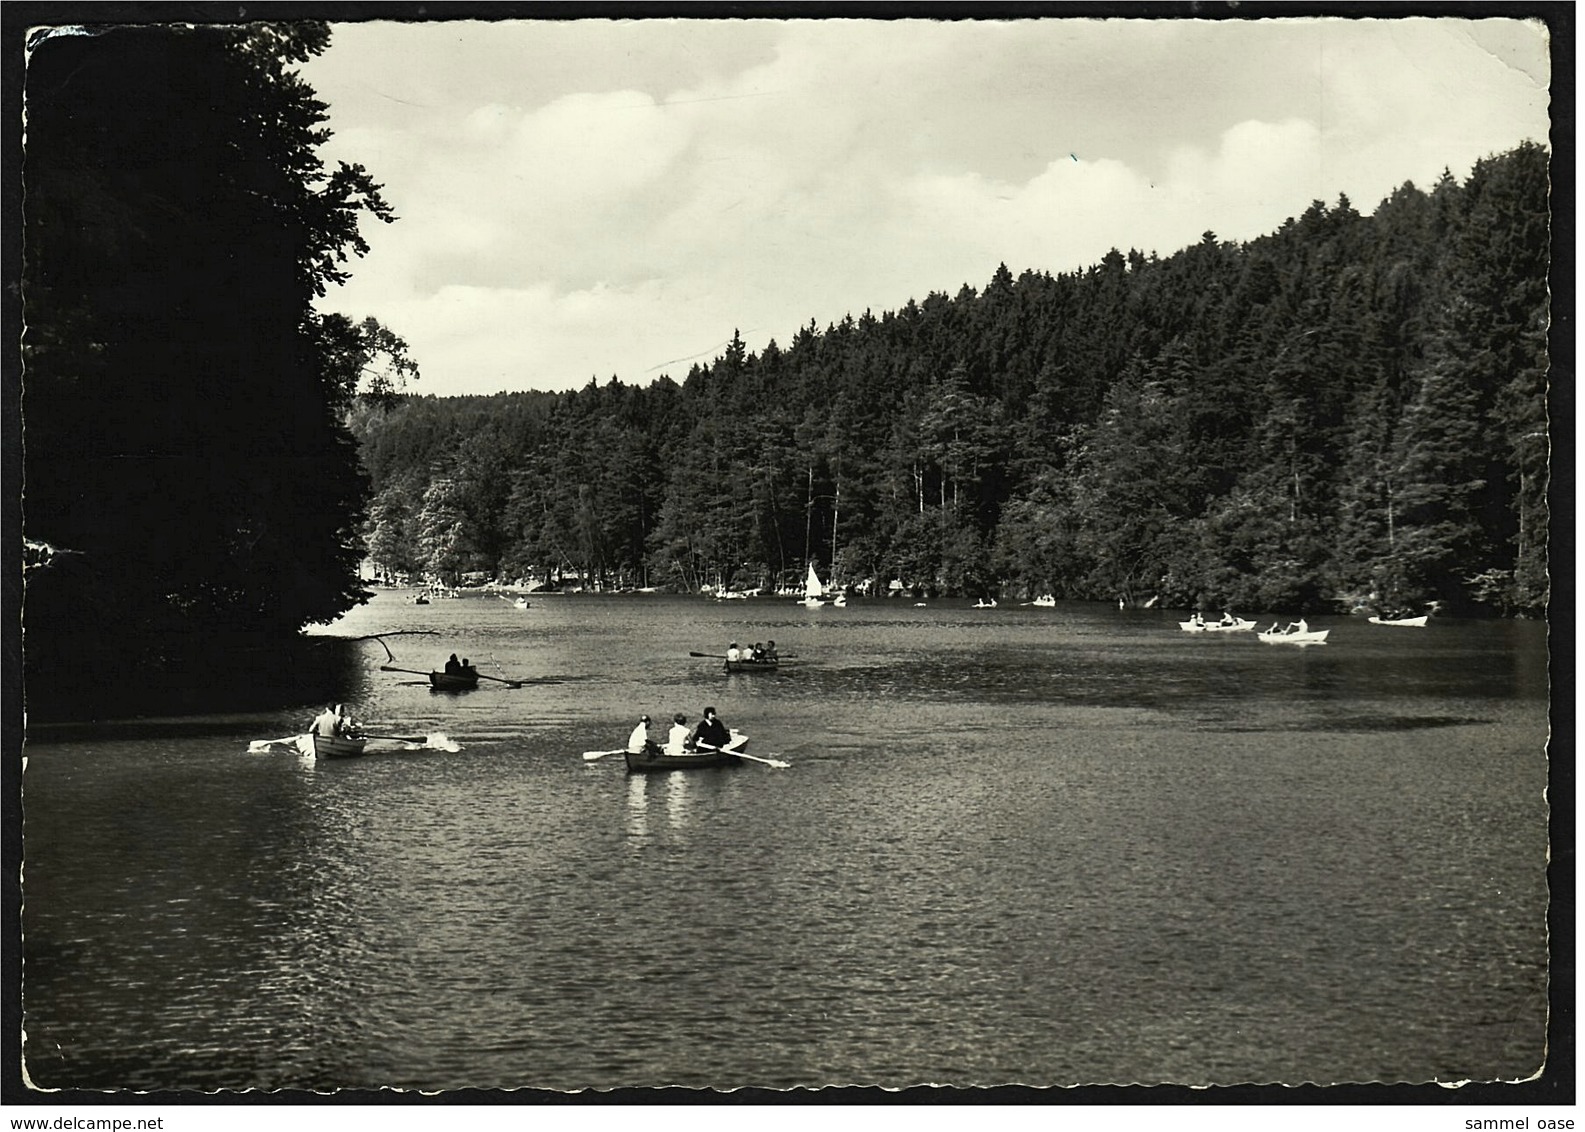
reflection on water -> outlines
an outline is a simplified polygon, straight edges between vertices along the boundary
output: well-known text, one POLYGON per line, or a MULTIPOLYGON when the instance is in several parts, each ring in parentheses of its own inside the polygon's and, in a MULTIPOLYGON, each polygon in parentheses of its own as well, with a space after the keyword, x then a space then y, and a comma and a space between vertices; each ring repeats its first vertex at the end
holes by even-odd
POLYGON ((627 781, 628 821, 628 836, 636 841, 641 841, 648 836, 648 805, 646 796, 649 778, 648 774, 629 774, 627 781))
POLYGON ((976 612, 857 602, 847 610, 806 611, 773 603, 563 597, 521 611, 487 597, 413 606, 377 601, 334 628, 348 637, 407 626, 446 633, 399 649, 418 669, 458 648, 532 684, 441 697, 378 672, 378 645, 355 713, 385 733, 452 735, 460 752, 391 750, 329 763, 246 751, 249 740, 301 731, 317 702, 257 715, 35 730, 27 746, 24 998, 27 1070, 43 1087, 192 1088, 740 1086, 1513 1079, 1540 1065, 1545 1020, 1546 666, 1540 626, 1446 623, 1408 634, 1338 617, 1326 649, 1292 650, 1178 633, 1172 619, 1094 607, 976 612), (791 765, 629 775, 618 755, 587 763, 580 752, 621 746, 637 713, 697 715, 706 703, 791 765), (687 653, 769 636, 799 659, 775 675, 730 676, 687 653))
POLYGON ((665 775, 666 797, 666 811, 671 828, 679 830, 686 827, 689 807, 688 795, 690 782, 694 776, 687 773, 672 772, 665 775))

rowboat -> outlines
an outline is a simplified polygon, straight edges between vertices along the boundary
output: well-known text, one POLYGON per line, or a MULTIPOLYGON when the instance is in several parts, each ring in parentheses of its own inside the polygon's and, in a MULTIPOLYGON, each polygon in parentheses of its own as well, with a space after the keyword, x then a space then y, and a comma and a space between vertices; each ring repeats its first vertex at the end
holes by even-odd
POLYGON ((477 673, 467 675, 430 671, 429 678, 432 688, 439 690, 457 691, 476 689, 480 678, 477 673))
POLYGON ((1425 627, 1428 621, 1428 615, 1421 615, 1416 617, 1400 618, 1384 618, 1377 616, 1372 616, 1368 619, 1370 623, 1380 625, 1411 627, 1425 627))
POLYGON ((1053 595, 1048 594, 1038 597, 1028 604, 1036 607, 1047 608, 1055 608, 1056 604, 1056 600, 1053 595))
POLYGON ((997 602, 994 598, 988 601, 982 599, 977 601, 971 608, 978 609, 988 609, 997 608, 997 602))
POLYGON ((1238 618, 1231 623, 1194 621, 1179 622, 1180 628, 1186 632, 1233 632, 1253 630, 1256 626, 1256 621, 1238 618))
POLYGON ((326 736, 311 732, 310 737, 314 757, 323 759, 355 757, 363 754, 367 740, 361 737, 339 736, 326 736))
POLYGON ((724 665, 724 670, 729 673, 748 672, 772 672, 778 669, 779 661, 774 659, 767 660, 739 659, 737 660, 725 660, 724 665))
POLYGON ((693 769, 720 766, 735 766, 741 763, 734 753, 746 747, 748 736, 732 729, 730 742, 724 748, 717 750, 688 752, 681 754, 668 754, 659 748, 637 753, 629 751, 624 753, 628 770, 634 772, 693 769))
POLYGON ((1258 634, 1259 639, 1265 643, 1281 643, 1301 645, 1307 645, 1325 643, 1329 630, 1314 631, 1306 629, 1277 630, 1276 628, 1258 634))

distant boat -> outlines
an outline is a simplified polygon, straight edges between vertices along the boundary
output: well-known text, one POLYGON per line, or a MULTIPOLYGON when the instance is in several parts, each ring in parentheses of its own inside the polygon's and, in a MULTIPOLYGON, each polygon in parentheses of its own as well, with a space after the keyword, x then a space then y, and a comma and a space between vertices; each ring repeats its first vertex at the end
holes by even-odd
POLYGON ((1428 614, 1412 617, 1384 618, 1377 616, 1372 616, 1368 619, 1371 624, 1407 627, 1425 627, 1428 621, 1428 614))
POLYGON ((1223 620, 1218 622, 1208 622, 1197 615, 1189 621, 1179 622, 1180 627, 1183 631, 1192 633, 1205 632, 1236 632, 1254 630, 1257 624, 1254 620, 1237 618, 1224 614, 1223 620))
POLYGON ((997 600, 993 598, 988 601, 982 599, 978 600, 971 608, 980 609, 986 609, 997 608, 997 600))
POLYGON ((1330 630, 1310 630, 1305 620, 1301 620, 1280 631, 1275 623, 1271 629, 1258 634, 1258 639, 1265 643, 1279 643, 1294 644, 1302 646, 1325 643, 1330 630))
POLYGON ((1038 607, 1047 608, 1054 608, 1056 604, 1056 599, 1051 595, 1047 594, 1037 598, 1028 604, 1038 607))
POLYGON ((466 673, 450 673, 431 671, 428 676, 432 689, 444 691, 455 691, 477 689, 480 678, 478 672, 466 673))
POLYGON ((827 603, 824 597, 826 590, 812 562, 808 568, 802 602, 807 608, 817 608, 827 603))

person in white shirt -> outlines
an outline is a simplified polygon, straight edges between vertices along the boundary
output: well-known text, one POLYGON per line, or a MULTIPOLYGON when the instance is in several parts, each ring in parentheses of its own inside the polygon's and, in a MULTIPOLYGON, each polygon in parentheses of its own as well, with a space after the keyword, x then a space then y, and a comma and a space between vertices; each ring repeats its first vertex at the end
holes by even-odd
POLYGON ((737 644, 734 640, 729 646, 726 653, 726 658, 728 662, 735 662, 742 659, 742 652, 737 644))
POLYGON ((631 733, 627 746, 628 751, 634 753, 644 752, 649 744, 648 735, 648 728, 651 721, 650 717, 646 714, 641 717, 638 724, 631 733))
POLYGON ((344 705, 337 704, 318 715, 313 722, 310 731, 324 737, 337 737, 357 733, 357 726, 346 713, 344 705))
POLYGON ((669 732, 664 752, 669 755, 681 755, 686 753, 686 744, 690 734, 685 714, 677 713, 669 732))

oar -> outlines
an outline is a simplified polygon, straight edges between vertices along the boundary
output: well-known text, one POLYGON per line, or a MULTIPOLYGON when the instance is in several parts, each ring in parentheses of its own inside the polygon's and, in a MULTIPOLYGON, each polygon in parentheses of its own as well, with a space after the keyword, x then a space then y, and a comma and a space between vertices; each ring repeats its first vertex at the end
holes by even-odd
POLYGON ((506 684, 511 687, 518 688, 524 686, 522 681, 499 678, 491 676, 481 673, 477 673, 478 678, 490 680, 506 684))
POLYGON ((690 651, 689 656, 696 658, 727 659, 723 654, 710 654, 694 651, 690 651))
POLYGON ((741 758, 762 763, 772 767, 785 769, 790 768, 791 764, 778 759, 766 758, 728 749, 711 746, 702 742, 696 744, 697 749, 729 754, 741 758))
POLYGON ((289 744, 297 744, 301 736, 295 735, 269 740, 254 740, 249 743, 248 753, 262 753, 268 751, 270 747, 289 744))
POLYGON ((428 737, 399 736, 372 734, 365 734, 361 738, 370 739, 376 739, 396 741, 423 745, 428 743, 428 737))
POLYGON ((621 754, 625 752, 625 748, 602 751, 587 751, 583 753, 583 759, 587 761, 594 761, 610 755, 621 754))

